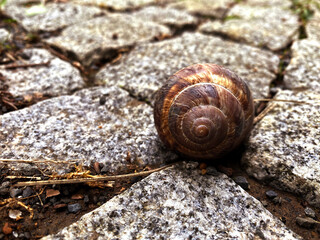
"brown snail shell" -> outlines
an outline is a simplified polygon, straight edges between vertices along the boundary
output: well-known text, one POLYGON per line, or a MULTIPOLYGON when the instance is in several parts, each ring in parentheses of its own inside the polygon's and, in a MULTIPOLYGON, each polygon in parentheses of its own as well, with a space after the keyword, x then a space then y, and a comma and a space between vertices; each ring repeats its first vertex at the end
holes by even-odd
POLYGON ((232 72, 224 67, 213 64, 197 64, 182 69, 170 77, 165 85, 158 91, 155 99, 154 118, 156 127, 161 140, 170 148, 190 157, 206 159, 213 158, 219 158, 237 147, 248 135, 253 125, 254 111, 254 106, 251 92, 246 83, 242 79, 232 72))

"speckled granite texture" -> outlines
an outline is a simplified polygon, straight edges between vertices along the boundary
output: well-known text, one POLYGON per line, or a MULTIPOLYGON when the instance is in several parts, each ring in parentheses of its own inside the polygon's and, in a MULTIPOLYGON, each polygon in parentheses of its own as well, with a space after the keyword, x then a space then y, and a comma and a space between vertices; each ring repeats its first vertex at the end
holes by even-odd
POLYGON ((169 4, 169 6, 172 7, 180 9, 185 10, 193 14, 208 16, 218 18, 223 18, 227 11, 229 7, 233 5, 235 1, 231 0, 186 0, 182 1, 178 0, 172 1, 173 3, 169 4))
POLYGON ((248 149, 245 154, 242 161, 249 174, 260 180, 266 181, 270 184, 282 189, 293 192, 302 196, 311 204, 320 208, 320 130, 319 126, 320 112, 320 95, 315 93, 305 91, 296 93, 288 90, 280 93, 274 98, 283 99, 287 99, 299 101, 306 101, 306 104, 284 103, 278 103, 276 108, 266 116, 256 125, 251 134, 248 144, 248 149))
POLYGON ((110 8, 114 10, 121 11, 125 10, 134 9, 145 6, 150 4, 154 4, 158 2, 160 0, 71 0, 72 2, 81 4, 90 5, 97 5, 95 6, 110 8))
POLYGON ((170 30, 164 26, 151 21, 147 22, 133 17, 129 14, 118 14, 114 13, 103 17, 100 17, 83 22, 65 29, 58 37, 54 37, 46 40, 46 42, 60 48, 64 51, 70 51, 74 53, 81 62, 87 66, 102 58, 107 58, 111 51, 126 47, 145 41, 149 41, 155 38, 164 35, 170 35, 170 30))
POLYGON ((208 36, 198 33, 185 33, 180 37, 156 43, 144 44, 137 47, 128 54, 122 57, 116 64, 107 65, 96 75, 96 82, 103 83, 109 86, 115 85, 122 86, 135 96, 152 101, 155 91, 164 84, 168 77, 180 69, 189 65, 196 63, 203 63, 208 62, 223 65, 231 69, 241 77, 248 82, 253 92, 254 97, 268 96, 270 82, 276 77, 277 67, 279 62, 279 58, 270 52, 251 47, 221 40, 221 38, 208 36))
POLYGON ((23 64, 30 64, 49 63, 47 67, 46 65, 40 66, 32 66, 25 68, 4 69, 0 65, 0 72, 6 80, 6 82, 9 86, 9 91, 15 96, 20 96, 28 94, 39 93, 45 94, 51 96, 56 96, 69 94, 84 87, 85 85, 84 81, 80 74, 79 70, 74 67, 69 63, 62 60, 52 55, 51 53, 44 49, 34 48, 36 49, 24 49, 21 53, 22 60, 14 62, 16 65, 23 64))
MULTIPOLYGON (((59 97, 44 101, 25 109, 6 114, 1 117, 0 134, 0 145, 5 147, 1 149, 0 158, 27 159, 51 159, 55 160, 82 159, 82 163, 87 166, 96 161, 105 163, 109 168, 109 172, 115 172, 125 171, 128 164, 149 165, 160 164, 175 158, 174 154, 164 149, 159 141, 153 122, 153 116, 151 107, 134 99, 130 98, 128 93, 116 87, 109 88, 98 88, 79 91, 75 95, 59 97), (131 152, 128 160, 128 152, 131 152)), ((60 170, 67 171, 70 169, 55 169, 53 164, 53 170, 60 170)))
POLYGON ((308 89, 320 93, 320 41, 314 40, 305 39, 294 42, 292 49, 292 57, 290 63, 286 69, 284 78, 284 82, 287 87, 291 89, 303 90, 308 89))
POLYGON ((70 3, 49 3, 45 5, 46 10, 44 13, 31 15, 26 11, 35 5, 30 5, 26 6, 23 2, 15 1, 15 4, 6 4, 5 10, 8 15, 15 19, 19 21, 26 30, 34 32, 41 31, 52 31, 60 29, 73 24, 78 23, 82 21, 86 21, 97 16, 104 14, 103 10, 96 7, 90 6, 85 6, 77 5, 70 3))
POLYGON ((293 14, 291 10, 280 8, 277 4, 272 7, 257 6, 246 4, 238 4, 229 11, 224 21, 209 21, 200 26, 199 30, 206 33, 216 33, 225 35, 234 40, 245 42, 258 47, 266 47, 272 50, 278 50, 286 47, 291 42, 298 37, 299 24, 298 23, 298 16, 293 14))
POLYGON ((79 221, 65 228, 56 234, 43 238, 44 239, 94 239, 271 239, 301 239, 296 234, 286 228, 283 223, 263 208, 261 203, 249 195, 226 176, 220 173, 213 175, 201 175, 196 163, 180 163, 179 166, 153 174, 141 181, 92 212, 83 216, 79 221))

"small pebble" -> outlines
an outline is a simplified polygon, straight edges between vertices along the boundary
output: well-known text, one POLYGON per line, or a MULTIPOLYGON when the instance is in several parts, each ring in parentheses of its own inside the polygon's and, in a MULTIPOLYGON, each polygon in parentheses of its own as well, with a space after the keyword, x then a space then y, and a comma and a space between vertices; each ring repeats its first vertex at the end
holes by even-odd
POLYGON ((20 220, 21 218, 22 212, 20 210, 12 209, 10 211, 9 209, 9 214, 8 214, 10 218, 16 220, 20 220))
POLYGON ((72 213, 76 213, 80 211, 81 209, 81 205, 79 203, 75 203, 73 204, 68 204, 68 208, 67 206, 69 212, 72 213))
POLYGON ((264 207, 267 207, 268 206, 268 202, 264 200, 261 201, 261 202, 264 207))
POLYGON ((271 190, 270 190, 266 192, 266 196, 271 199, 272 199, 278 196, 278 195, 275 191, 271 190))
POLYGON ((307 216, 313 218, 315 218, 316 217, 315 212, 314 210, 308 207, 304 209, 304 211, 306 215, 307 216))
POLYGON ((86 195, 84 197, 84 203, 87 203, 85 204, 89 203, 90 199, 89 201, 89 197, 90 196, 86 195))
POLYGON ((81 194, 75 194, 71 196, 71 199, 76 200, 80 200, 84 198, 85 197, 81 194))
POLYGON ((60 195, 60 191, 59 190, 51 189, 47 189, 46 192, 46 196, 47 198, 60 195))
POLYGON ((206 173, 207 175, 218 176, 220 174, 216 169, 216 168, 208 166, 206 170, 207 170, 206 173))
POLYGON ((11 234, 13 230, 10 226, 8 222, 6 222, 3 227, 2 230, 2 232, 6 235, 7 235, 11 234))
POLYGON ((31 196, 33 193, 33 191, 31 187, 27 187, 27 188, 23 190, 22 196, 25 198, 31 196))
POLYGON ((236 182, 234 183, 236 183, 245 190, 248 190, 249 188, 249 184, 246 178, 242 176, 237 176, 232 179, 236 182))
POLYGON ((282 202, 282 198, 278 196, 277 196, 271 200, 276 204, 281 204, 282 202))
POLYGON ((299 226, 309 229, 313 228, 318 222, 313 219, 308 217, 304 218, 300 217, 297 217, 296 220, 296 222, 299 226))
POLYGON ((93 167, 96 173, 99 174, 100 174, 100 166, 99 162, 95 162, 93 165, 93 167))
POLYGON ((11 189, 10 190, 10 195, 13 199, 14 198, 21 194, 22 192, 22 190, 17 188, 13 188, 11 189))

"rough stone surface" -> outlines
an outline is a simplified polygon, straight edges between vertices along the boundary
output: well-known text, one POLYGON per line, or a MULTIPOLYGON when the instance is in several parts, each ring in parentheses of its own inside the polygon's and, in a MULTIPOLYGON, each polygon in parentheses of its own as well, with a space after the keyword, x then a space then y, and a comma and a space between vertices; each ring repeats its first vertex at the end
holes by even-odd
POLYGON ((189 14, 183 11, 181 11, 171 8, 164 8, 152 6, 141 9, 142 10, 138 11, 133 13, 132 15, 145 21, 151 21, 170 26, 177 27, 181 27, 185 25, 195 25, 198 21, 196 18, 189 14))
POLYGON ((284 78, 284 82, 287 87, 291 89, 296 89, 300 90, 307 89, 320 93, 320 41, 304 39, 305 40, 295 41, 291 49, 292 49, 292 57, 290 63, 286 69, 284 78))
POLYGON ((302 196, 312 205, 320 208, 320 130, 319 126, 320 112, 320 95, 315 93, 306 91, 297 93, 287 90, 275 96, 276 99, 286 99, 302 101, 306 101, 310 104, 282 103, 278 103, 276 107, 256 125, 251 134, 248 144, 248 149, 244 155, 242 161, 248 173, 249 174, 260 180, 264 180, 278 188, 293 192, 302 196))
POLYGON ((71 0, 75 3, 90 5, 95 5, 101 7, 105 7, 120 11, 121 10, 126 10, 139 8, 150 4, 159 2, 159 0, 107 0, 109 1, 103 0, 71 0))
POLYGON ((11 39, 11 35, 10 32, 9 32, 5 29, 4 28, 0 28, 0 44, 8 41, 11 39))
POLYGON ((169 76, 182 68, 192 64, 208 62, 223 65, 231 69, 241 77, 247 81, 253 93, 254 97, 266 97, 269 91, 269 84, 275 77, 279 61, 278 57, 272 53, 248 46, 225 41, 217 37, 208 36, 198 33, 185 33, 181 37, 157 43, 144 44, 137 47, 128 54, 122 57, 118 63, 105 66, 96 76, 96 82, 104 83, 110 86, 115 85, 121 86, 125 88, 132 94, 140 98, 152 101, 154 93, 162 86, 169 76))
POLYGON ((85 6, 77 5, 70 3, 49 3, 45 5, 46 11, 43 13, 32 15, 28 14, 28 9, 35 5, 26 5, 18 1, 14 4, 10 4, 6 4, 5 10, 6 14, 19 21, 26 30, 34 32, 41 31, 52 31, 60 29, 73 24, 78 23, 82 21, 86 21, 97 16, 101 15, 105 12, 97 7, 89 6, 85 6))
MULTIPOLYGON (((98 88, 82 90, 71 96, 63 96, 44 101, 25 109, 1 115, 0 134, 0 145, 5 147, 1 149, 0 157, 12 159, 46 159, 70 161, 77 158, 84 166, 89 166, 94 162, 101 162, 108 166, 109 172, 125 171, 128 164, 149 165, 160 164, 175 158, 174 154, 164 149, 158 138, 153 121, 152 107, 131 98, 127 92, 115 87, 109 88, 98 88)), ((48 162, 53 171, 60 171, 61 166, 48 162)), ((62 172, 69 171, 67 164, 62 166, 62 172)), ((25 165, 19 164, 16 169, 26 169, 25 165)))
POLYGON ((130 46, 140 42, 152 40, 156 37, 160 37, 164 35, 170 35, 170 30, 166 27, 153 22, 147 22, 137 18, 135 18, 128 14, 109 14, 109 15, 89 20, 67 28, 64 30, 60 36, 51 38, 46 40, 47 42, 60 48, 65 51, 72 51, 85 65, 89 65, 96 60, 103 58, 107 58, 110 51, 130 46))
MULTIPOLYGON (((306 25, 306 33, 308 38, 310 39, 314 39, 320 41, 320 9, 319 9, 315 7, 314 10, 314 14, 312 18, 306 25)), ((320 8, 320 5, 319 6, 320 8)))
POLYGON ((289 9, 292 5, 292 1, 290 0, 267 0, 269 1, 263 0, 246 0, 245 3, 251 6, 269 7, 271 7, 276 6, 280 8, 289 9))
POLYGON ((277 6, 272 7, 252 6, 244 4, 238 4, 229 11, 225 20, 223 21, 209 21, 200 26, 199 30, 206 33, 217 33, 225 35, 233 39, 242 41, 258 47, 266 47, 272 50, 278 50, 285 47, 294 39, 298 36, 299 25, 298 16, 294 15, 292 11, 283 9, 277 6))
POLYGON ((209 16, 217 18, 222 18, 226 13, 228 9, 235 2, 232 0, 188 0, 180 1, 178 0, 168 6, 172 7, 185 10, 193 14, 195 14, 209 16))
POLYGON ((0 66, 0 72, 6 79, 6 83, 9 87, 9 91, 15 96, 20 96, 28 94, 32 94, 37 92, 53 96, 69 94, 78 89, 83 88, 85 84, 78 69, 74 68, 71 64, 60 59, 52 55, 51 53, 44 49, 38 49, 24 49, 21 56, 25 62, 19 61, 15 62, 16 65, 23 64, 32 64, 49 62, 49 66, 38 66, 23 68, 5 69, 0 66))
POLYGON ((222 173, 217 176, 201 175, 199 169, 194 167, 198 164, 183 163, 171 169, 155 173, 135 184, 122 194, 115 197, 99 208, 90 213, 85 215, 77 222, 63 229, 55 235, 48 236, 42 239, 95 239, 186 239, 301 239, 297 235, 287 228, 277 218, 273 217, 271 213, 264 209, 260 202, 249 195, 222 173))

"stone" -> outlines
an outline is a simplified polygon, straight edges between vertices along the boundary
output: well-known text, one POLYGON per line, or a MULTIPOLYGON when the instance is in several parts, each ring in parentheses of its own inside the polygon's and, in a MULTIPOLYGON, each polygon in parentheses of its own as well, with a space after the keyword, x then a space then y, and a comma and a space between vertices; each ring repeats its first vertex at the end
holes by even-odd
POLYGON ((27 187, 23 190, 22 195, 22 197, 25 198, 29 197, 34 193, 31 187, 27 187))
POLYGON ((271 7, 276 6, 283 9, 290 9, 288 8, 292 7, 292 1, 288 0, 267 0, 269 1, 261 0, 246 0, 245 3, 251 6, 267 7, 271 7))
POLYGON ((295 90, 301 90, 308 89, 315 92, 320 93, 320 82, 319 78, 320 72, 320 41, 305 39, 294 42, 291 48, 292 52, 292 57, 290 63, 287 67, 285 71, 284 82, 287 88, 295 90))
POLYGON ((82 208, 80 204, 79 203, 75 203, 73 204, 68 204, 67 208, 70 213, 75 213, 79 212, 82 208))
POLYGON ((304 211, 306 215, 307 216, 313 218, 317 217, 316 216, 315 211, 309 207, 308 207, 304 209, 304 211))
POLYGON ((306 104, 290 103, 277 103, 275 108, 271 111, 259 122, 255 125, 247 144, 247 150, 243 155, 242 163, 248 174, 277 188, 300 195, 312 206, 320 207, 320 139, 320 130, 319 125, 320 113, 319 94, 309 91, 297 92, 286 90, 277 94, 274 99, 285 99, 293 101, 302 101, 306 104))
POLYGON ((35 5, 26 4, 15 2, 8 1, 4 9, 6 14, 21 23, 24 28, 28 31, 34 32, 45 31, 53 31, 61 29, 67 26, 91 19, 104 14, 104 11, 97 7, 89 6, 83 6, 70 3, 47 3, 45 6, 45 12, 37 14, 28 14, 28 9, 35 5))
POLYGON ((278 196, 278 195, 275 191, 271 190, 268 190, 266 193, 266 195, 267 197, 272 199, 278 196))
POLYGON ((143 42, 152 40, 158 37, 166 36, 170 36, 170 32, 169 28, 151 21, 145 21, 127 14, 111 13, 105 16, 99 17, 68 27, 62 31, 61 35, 44 40, 50 44, 66 52, 72 52, 83 64, 87 66, 98 61, 103 58, 105 59, 114 56, 114 51, 122 49, 143 42))
POLYGON ((252 197, 225 175, 220 173, 218 176, 202 175, 201 170, 196 168, 197 164, 187 167, 185 162, 181 162, 173 167, 150 175, 132 186, 121 194, 116 196, 100 207, 83 216, 76 222, 53 235, 45 236, 43 240, 54 239, 90 239, 94 238, 109 239, 151 239, 155 237, 162 239, 292 239, 301 239, 298 235, 291 231, 279 220, 263 207, 259 201, 252 197))
POLYGON ((116 87, 105 88, 99 87, 78 91, 75 95, 57 97, 40 102, 27 108, 1 115, 0 136, 0 145, 6 146, 0 152, 0 158, 28 159, 31 163, 11 163, 14 170, 24 169, 34 167, 41 167, 59 173, 67 173, 76 162, 84 166, 91 167, 93 162, 102 162, 108 167, 108 173, 116 173, 127 171, 129 164, 141 167, 148 165, 158 165, 176 159, 176 155, 164 147, 157 135, 153 120, 153 111, 151 107, 130 97, 128 92, 116 87), (33 159, 42 160, 41 164, 33 165, 33 159), (100 103, 100 97, 106 97, 105 104, 100 103), (129 151, 131 159, 126 158, 129 151))
POLYGON ((238 75, 247 81, 255 98, 267 97, 270 83, 276 78, 275 74, 278 68, 279 58, 271 52, 244 45, 222 40, 221 38, 208 36, 198 33, 185 33, 180 37, 155 43, 150 43, 142 44, 134 48, 129 54, 125 55, 115 64, 107 64, 96 76, 95 82, 109 86, 117 85, 125 89, 138 98, 143 99, 148 102, 152 102, 156 91, 165 83, 169 76, 184 67, 197 63, 203 63, 208 62, 223 65, 232 70, 238 75))
POLYGON ((199 29, 201 32, 208 33, 222 34, 234 40, 248 43, 258 47, 266 47, 273 51, 282 49, 289 45, 292 41, 298 37, 299 29, 299 20, 297 15, 293 14, 291 10, 283 9, 277 6, 271 7, 251 6, 247 4, 238 4, 229 11, 224 21, 209 21, 200 26, 199 29))
POLYGON ((218 18, 223 18, 223 17, 226 13, 227 12, 229 7, 234 4, 234 0, 187 0, 181 1, 177 0, 172 3, 168 6, 175 8, 188 11, 189 12, 193 14, 207 16, 218 18))
POLYGON ((18 196, 22 193, 22 190, 17 188, 13 188, 11 189, 10 190, 10 195, 12 198, 16 198, 18 196))
MULTIPOLYGON (((3 64, 0 68, 0 72, 6 80, 6 83, 9 87, 9 92, 15 96, 23 96, 23 95, 40 93, 45 95, 54 96, 69 94, 76 90, 84 87, 85 85, 84 81, 81 76, 79 70, 74 67, 69 63, 61 60, 53 55, 45 49, 35 48, 24 49, 21 54, 23 61, 19 60, 15 62, 16 65, 23 64, 31 64, 48 63, 48 65, 21 68, 5 69, 3 64)), ((10 64, 6 65, 10 67, 10 64)))
POLYGON ((103 0, 71 0, 72 2, 87 5, 93 5, 106 8, 110 8, 114 10, 120 11, 134 9, 140 8, 147 5, 158 3, 159 0, 107 0, 109 1, 103 0))
MULTIPOLYGON (((10 41, 12 37, 10 33, 10 32, 3 28, 0 28, 0 44, 10 41)), ((0 46, 1 48, 1 44, 0 46)))
POLYGON ((132 13, 132 16, 141 19, 145 21, 151 21, 156 22, 160 24, 166 25, 177 28, 180 28, 187 25, 196 25, 198 21, 196 18, 189 14, 184 11, 180 11, 176 9, 170 8, 165 8, 153 6, 149 6, 151 7, 146 7, 136 12, 132 13))
POLYGON ((311 19, 307 22, 305 29, 306 29, 306 32, 308 39, 313 39, 319 41, 320 41, 320 9, 316 8, 314 8, 314 14, 311 19))
POLYGON ((248 190, 249 188, 249 184, 247 180, 244 176, 237 176, 232 179, 236 182, 234 183, 236 183, 245 190, 248 190))

